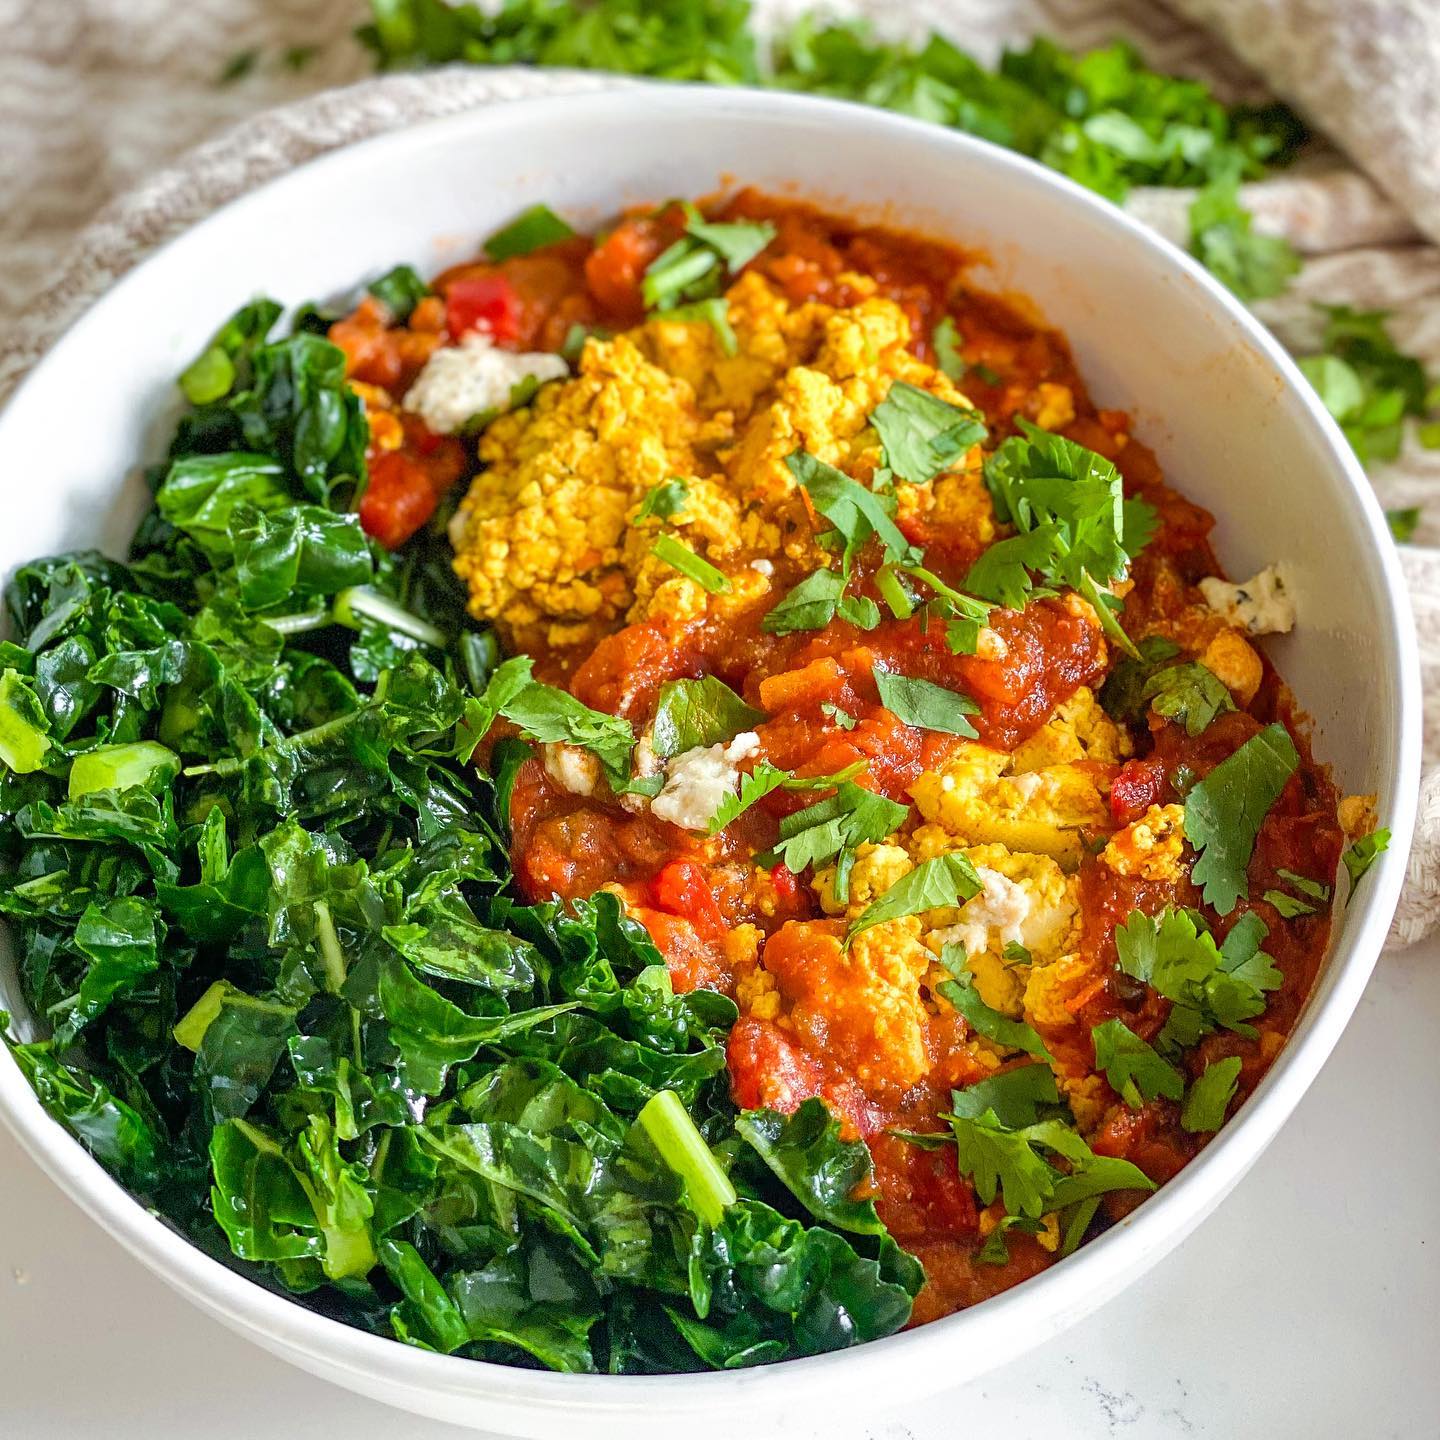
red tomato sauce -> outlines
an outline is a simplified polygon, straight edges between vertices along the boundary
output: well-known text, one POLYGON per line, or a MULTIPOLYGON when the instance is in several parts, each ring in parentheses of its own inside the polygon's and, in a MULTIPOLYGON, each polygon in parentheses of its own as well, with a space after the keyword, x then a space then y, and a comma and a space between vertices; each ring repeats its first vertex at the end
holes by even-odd
MULTIPOLYGON (((961 1046, 967 1025, 953 1010, 932 1017, 924 1038, 930 1066, 924 1081, 905 1090, 866 1079, 867 1017, 846 1013, 842 994, 826 991, 842 924, 822 917, 811 888, 782 865, 760 869, 750 858, 774 843, 780 818, 816 798, 777 789, 715 838, 684 830, 608 795, 574 795, 551 779, 537 758, 520 768, 511 804, 515 874, 527 897, 577 899, 606 886, 618 891, 667 959, 676 989, 735 990, 737 954, 758 942, 767 967, 817 999, 804 1025, 743 1015, 731 1032, 727 1054, 734 1103, 789 1111, 816 1095, 871 1146, 878 1209, 898 1241, 921 1259, 929 1280, 915 1308, 915 1324, 980 1301, 1052 1264, 1055 1253, 1024 1232, 1011 1232, 1004 1264, 979 1258, 985 1227, 973 1186, 956 1171, 953 1149, 923 1150, 888 1131, 940 1129, 950 1090, 985 1075, 961 1046)), ((665 682, 715 674, 766 715, 755 727, 764 760, 804 778, 864 765, 858 783, 902 802, 919 775, 942 764, 956 740, 906 725, 879 702, 876 666, 963 690, 980 706, 973 720, 981 743, 1008 752, 1024 742, 1081 686, 1098 688, 1117 656, 1080 612, 1058 597, 991 614, 998 656, 958 655, 918 620, 886 620, 868 633, 844 621, 779 637, 760 628, 770 601, 688 627, 678 640, 653 623, 624 624, 585 649, 536 653, 536 674, 596 709, 645 723, 665 682)), ((961 385, 989 426, 991 447, 1042 412, 1046 385, 1066 388, 1074 411, 1056 430, 1114 461, 1130 494, 1155 506, 1160 528, 1134 567, 1121 621, 1131 634, 1185 634, 1199 576, 1220 573, 1208 541, 1213 517, 1166 485, 1153 453, 1131 435, 1127 414, 1094 406, 1063 337, 1027 316, 1027 307, 978 290, 968 278, 969 257, 955 246, 833 218, 807 206, 745 190, 710 211, 711 219, 772 221, 777 238, 752 264, 792 301, 850 305, 862 298, 846 276, 865 274, 910 317, 913 353, 933 364, 932 335, 941 319, 952 319, 966 368, 961 385)), ((1300 1013, 1328 939, 1329 909, 1286 920, 1263 897, 1284 871, 1332 877, 1343 845, 1333 784, 1314 760, 1284 688, 1268 666, 1254 702, 1191 738, 1175 723, 1135 735, 1136 753, 1108 779, 1109 828, 1118 829, 1183 792, 1273 718, 1286 721, 1303 761, 1261 827, 1249 869, 1249 895, 1229 917, 1210 916, 1218 939, 1249 910, 1269 925, 1265 947, 1284 977, 1250 1039, 1220 1030, 1185 1057, 1191 1079, 1218 1057, 1240 1056, 1242 1097, 1256 1084, 1300 1013)), ((598 238, 578 237, 499 264, 482 261, 447 270, 403 326, 370 299, 330 330, 356 380, 378 388, 395 405, 436 346, 478 330, 510 350, 559 350, 575 326, 621 329, 642 320, 644 269, 684 231, 683 210, 631 214, 598 238)), ((1131 912, 1200 904, 1193 885, 1122 877, 1095 859, 1110 829, 1098 827, 1080 870, 1083 957, 1091 974, 1066 1001, 1086 1037, 1079 1063, 1094 1067, 1088 1029, 1114 1017, 1150 1041, 1165 1023, 1170 1003, 1117 969, 1114 930, 1131 912)), ((372 447, 370 489, 360 507, 366 530, 393 547, 413 534, 476 463, 407 416, 399 443, 372 447)), ((1134 1110, 1117 1105, 1092 1141, 1096 1152, 1130 1159, 1158 1183, 1172 1177, 1206 1138, 1184 1131, 1177 1102, 1161 1099, 1134 1110)), ((909 539, 926 547, 926 565, 957 587, 978 550, 973 539, 920 523, 909 539)), ((1103 1214, 1115 1220, 1142 1198, 1137 1191, 1108 1195, 1103 1214)), ((777 594, 803 576, 774 556, 777 594)), ((862 558, 860 593, 875 596, 862 558)))

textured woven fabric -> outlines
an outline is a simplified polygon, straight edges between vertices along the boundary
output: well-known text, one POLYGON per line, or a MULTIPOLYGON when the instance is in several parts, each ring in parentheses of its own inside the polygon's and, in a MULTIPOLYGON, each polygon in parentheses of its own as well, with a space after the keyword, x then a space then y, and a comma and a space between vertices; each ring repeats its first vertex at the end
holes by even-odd
MULTIPOLYGON (((512 99, 626 83, 591 73, 461 69, 367 79, 368 61, 348 35, 365 10, 356 0, 189 0, 0 0, 0 400, 61 331, 139 258, 228 200, 326 150, 413 122, 512 99), (217 80, 229 58, 253 51, 251 71, 229 85, 217 80), (286 50, 316 46, 303 68, 286 63, 286 50)), ((1425 237, 1440 240, 1440 0, 1174 0, 1173 10, 1145 0, 854 0, 829 10, 868 11, 881 29, 900 33, 938 29, 990 60, 1002 46, 1041 31, 1076 47, 1130 37, 1157 67, 1199 75, 1229 98, 1257 99, 1274 90, 1320 120, 1343 150, 1320 153, 1290 173, 1246 188, 1246 198, 1264 228, 1286 235, 1308 259, 1288 294, 1256 308, 1289 344, 1304 346, 1317 338, 1313 299, 1393 309, 1398 343, 1440 371, 1440 252, 1425 237)), ((1440 594, 1440 514, 1434 505, 1404 553, 1425 666, 1427 762, 1417 841, 1392 940, 1408 944, 1440 921, 1440 594)), ((1385 505, 1425 504, 1440 483, 1440 455, 1412 446, 1372 478, 1385 505)), ((1140 190, 1129 208, 1172 238, 1184 238, 1187 193, 1140 190)), ((757 13, 772 24, 809 5, 808 0, 758 0, 757 13)))

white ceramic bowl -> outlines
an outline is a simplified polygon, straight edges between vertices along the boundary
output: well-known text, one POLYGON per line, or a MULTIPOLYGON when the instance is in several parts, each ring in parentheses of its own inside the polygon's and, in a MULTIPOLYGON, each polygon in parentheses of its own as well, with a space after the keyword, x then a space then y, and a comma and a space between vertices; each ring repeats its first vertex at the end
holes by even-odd
MULTIPOLYGON (((734 90, 643 88, 497 107, 377 138, 322 158, 230 205, 135 269, 62 339, 0 416, 0 467, 12 494, 0 543, 0 571, 41 554, 96 543, 119 554, 145 498, 134 467, 155 454, 174 411, 174 377, 231 309, 263 290, 291 303, 338 293, 404 259, 428 273, 475 252, 480 238, 528 204, 544 200, 578 221, 600 221, 624 204, 750 183, 981 247, 987 284, 1026 295, 1067 335, 1098 403, 1129 409, 1176 486, 1218 514, 1217 549, 1232 575, 1283 561, 1292 577, 1300 623, 1271 653, 1316 723, 1316 748, 1348 791, 1373 791, 1395 839, 1341 920, 1328 962, 1290 1043, 1243 1109, 1194 1163, 1125 1221, 1060 1265, 973 1310, 852 1351, 738 1373, 652 1378, 558 1376, 433 1355, 352 1329, 272 1294, 198 1252, 135 1202, 42 1110, 9 1057, 0 1058, 0 1112, 36 1160, 94 1218, 162 1278, 240 1334, 323 1377, 418 1413, 516 1435, 610 1437, 715 1436, 758 1421, 770 1433, 873 1410, 966 1381, 1076 1322, 1179 1243, 1228 1192, 1273 1137, 1329 1055, 1372 970, 1399 892, 1418 786, 1419 677, 1408 604, 1390 538, 1369 487, 1336 428, 1276 342, 1201 267, 1091 194, 1020 157, 935 127, 848 105, 734 90)), ((9 958, 0 964, 0 1005, 24 1014, 9 958)))

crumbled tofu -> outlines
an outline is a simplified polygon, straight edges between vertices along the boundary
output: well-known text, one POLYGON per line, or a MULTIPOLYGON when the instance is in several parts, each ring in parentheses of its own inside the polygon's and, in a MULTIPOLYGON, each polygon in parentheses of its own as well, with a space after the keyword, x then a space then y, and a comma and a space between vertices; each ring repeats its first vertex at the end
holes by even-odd
POLYGON ((1263 666, 1258 654, 1237 628, 1227 626, 1219 631, 1209 642, 1199 656, 1200 661, 1230 690, 1239 706, 1247 706, 1254 697, 1263 678, 1263 666))
POLYGON ((547 775, 564 790, 576 795, 589 796, 593 794, 600 780, 602 768, 598 757, 586 749, 561 742, 542 744, 542 762, 547 775))
POLYGON ((982 886, 981 891, 961 907, 959 924, 948 929, 969 954, 990 950, 1002 950, 1007 943, 1021 943, 1024 923, 1030 914, 1031 899, 1024 886, 985 866, 975 869, 982 886))
POLYGON ((1184 874, 1182 863, 1184 807, 1176 803, 1164 806, 1152 806, 1137 820, 1112 836, 1101 856, 1102 862, 1118 875, 1153 880, 1178 882, 1184 874))
POLYGON ((1198 583, 1208 606, 1228 621, 1251 635, 1287 633, 1293 628, 1296 616, 1295 608, 1278 567, 1272 565, 1257 573, 1252 579, 1241 584, 1234 584, 1215 577, 1206 577, 1198 583))
POLYGON ((834 897, 835 868, 832 864, 817 871, 813 883, 823 909, 830 914, 845 913, 857 914, 901 879, 913 868, 914 862, 901 846, 889 843, 867 844, 858 847, 850 875, 848 899, 844 904, 834 897))
POLYGON ((723 800, 737 794, 740 782, 739 763, 757 753, 760 747, 759 737, 753 732, 743 732, 728 743, 692 749, 673 758, 668 764, 666 783, 651 805, 652 813, 685 829, 704 832, 723 800))
POLYGON ((1373 794, 1351 795, 1342 798, 1338 806, 1338 819, 1347 836, 1353 839, 1367 835, 1374 831, 1378 822, 1376 807, 1378 795, 1373 794))
POLYGON ((488 336, 477 333, 466 336, 460 344, 436 349, 404 397, 404 408, 419 415, 434 434, 454 434, 474 417, 488 413, 502 413, 510 408, 513 388, 529 378, 542 382, 567 376, 570 368, 560 356, 544 353, 516 353, 497 348, 488 336))

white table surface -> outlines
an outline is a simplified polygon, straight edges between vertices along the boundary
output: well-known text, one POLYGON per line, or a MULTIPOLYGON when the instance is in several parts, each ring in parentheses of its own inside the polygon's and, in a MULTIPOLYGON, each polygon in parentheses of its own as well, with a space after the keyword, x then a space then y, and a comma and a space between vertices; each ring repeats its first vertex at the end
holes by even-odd
MULTIPOLYGON (((970 1387, 918 1405, 896 1402, 852 1435, 860 1440, 950 1440, 981 1434, 1016 1440, 1176 1437, 1423 1440, 1440 1433, 1440 984, 1440 942, 1383 959, 1335 1054, 1285 1130, 1224 1206, 1174 1254, 1077 1330, 970 1387)), ((402 1414, 315 1379, 233 1337, 145 1271, 64 1198, 0 1129, 0 1435, 11 1440, 448 1440, 472 1433, 402 1414)))

